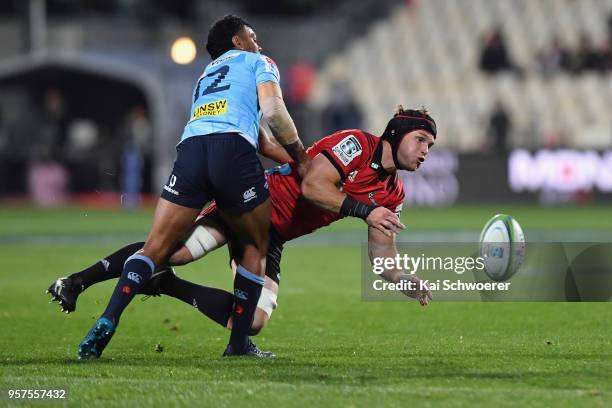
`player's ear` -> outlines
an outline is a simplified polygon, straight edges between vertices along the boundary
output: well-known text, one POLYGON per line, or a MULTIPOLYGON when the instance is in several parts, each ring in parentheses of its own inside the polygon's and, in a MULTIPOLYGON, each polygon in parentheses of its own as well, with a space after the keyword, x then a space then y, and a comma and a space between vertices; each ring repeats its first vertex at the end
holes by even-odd
POLYGON ((235 49, 239 49, 241 50, 243 49, 242 45, 242 41, 239 35, 237 34, 232 37, 232 42, 235 49))

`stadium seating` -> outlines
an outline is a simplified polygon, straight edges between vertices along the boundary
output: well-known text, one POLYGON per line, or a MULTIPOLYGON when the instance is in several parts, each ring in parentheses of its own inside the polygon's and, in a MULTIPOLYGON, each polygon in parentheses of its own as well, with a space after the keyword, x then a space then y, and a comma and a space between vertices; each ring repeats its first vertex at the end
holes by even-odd
POLYGON ((374 24, 366 36, 355 40, 341 53, 334 56, 324 64, 311 101, 312 105, 321 109, 326 105, 330 83, 339 80, 348 82, 364 114, 365 128, 377 132, 388 119, 390 113, 398 103, 410 106, 426 106, 439 118, 440 144, 464 151, 479 151, 486 137, 488 115, 494 102, 501 99, 511 115, 514 126, 510 141, 511 146, 537 147, 552 144, 586 148, 604 148, 612 145, 612 74, 587 73, 573 76, 564 72, 546 77, 539 70, 536 56, 557 34, 568 47, 577 47, 580 34, 586 32, 597 46, 607 38, 607 17, 612 11, 612 0, 523 0, 501 1, 479 0, 428 0, 398 7, 390 19, 374 24), (523 70, 523 75, 505 74, 485 76, 477 69, 483 35, 498 24, 502 29, 512 58, 523 70))

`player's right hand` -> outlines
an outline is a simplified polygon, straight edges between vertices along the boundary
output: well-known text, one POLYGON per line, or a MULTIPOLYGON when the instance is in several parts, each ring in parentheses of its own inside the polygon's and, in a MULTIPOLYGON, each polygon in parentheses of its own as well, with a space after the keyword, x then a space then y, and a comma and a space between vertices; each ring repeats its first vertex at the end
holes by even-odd
POLYGON ((401 291, 407 296, 416 299, 420 304, 422 306, 426 306, 432 299, 432 292, 426 287, 421 285, 421 280, 418 276, 413 274, 409 275, 404 274, 400 276, 400 281, 405 280, 414 283, 415 289, 413 290, 407 290, 401 291))
POLYGON ((397 215, 390 210, 384 207, 378 207, 372 210, 366 219, 366 223, 370 226, 377 229, 386 235, 391 236, 398 233, 400 230, 405 228, 404 224, 401 223, 397 215))

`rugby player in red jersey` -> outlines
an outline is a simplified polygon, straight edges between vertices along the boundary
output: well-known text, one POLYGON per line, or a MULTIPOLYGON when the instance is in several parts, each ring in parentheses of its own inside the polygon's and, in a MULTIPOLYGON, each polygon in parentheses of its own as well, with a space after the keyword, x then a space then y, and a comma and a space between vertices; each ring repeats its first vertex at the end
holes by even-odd
MULTIPOLYGON (((310 233, 346 216, 361 217, 368 225, 368 251, 370 257, 396 257, 395 235, 403 226, 399 220, 404 194, 402 182, 396 173, 397 168, 414 171, 424 162, 436 136, 436 122, 423 110, 405 110, 400 106, 381 137, 356 129, 339 131, 318 141, 306 151, 313 162, 302 181, 291 163, 268 171, 267 178, 273 207, 269 249, 266 260, 266 278, 252 326, 252 334, 256 334, 265 326, 277 304, 280 274, 280 261, 284 242, 310 233)), ((147 294, 166 294, 197 307, 202 313, 223 326, 230 328, 234 295, 224 290, 202 286, 180 279, 169 268, 161 270, 143 292, 147 294)), ((229 248, 232 267, 236 267, 235 259, 239 259, 241 248, 214 203, 202 211, 186 243, 171 256, 171 265, 182 265, 198 259, 227 243, 229 248)), ((54 299, 59 301, 64 311, 70 312, 75 309, 77 296, 87 287, 97 282, 117 277, 115 269, 120 270, 123 261, 143 244, 136 243, 127 246, 81 272, 58 280, 48 289, 54 299)), ((271 138, 262 144, 262 154, 279 161, 285 161, 288 157, 271 138)), ((387 270, 382 275, 387 281, 396 282, 403 280, 419 281, 418 276, 405 274, 400 270, 387 270)), ((404 292, 426 306, 431 299, 431 294, 427 289, 404 292)))

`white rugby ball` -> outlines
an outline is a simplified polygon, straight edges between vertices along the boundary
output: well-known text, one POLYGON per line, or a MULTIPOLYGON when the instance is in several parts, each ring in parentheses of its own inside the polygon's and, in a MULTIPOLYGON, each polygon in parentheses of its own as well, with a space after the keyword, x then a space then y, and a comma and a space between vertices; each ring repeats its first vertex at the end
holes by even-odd
POLYGON ((504 281, 510 279, 519 269, 523 261, 525 253, 525 241, 524 234, 521 227, 513 217, 503 214, 497 214, 486 223, 480 235, 480 256, 484 259, 485 271, 490 278, 496 281, 504 281))

